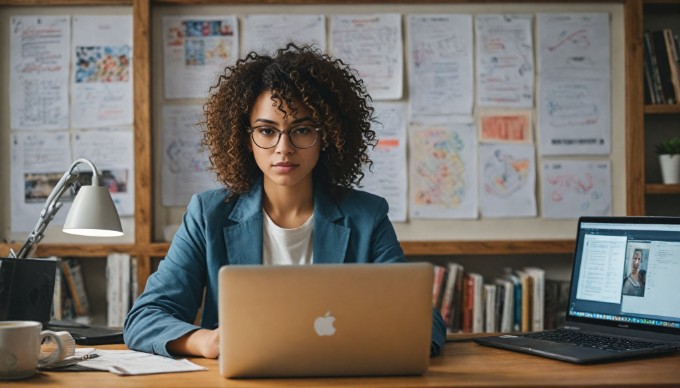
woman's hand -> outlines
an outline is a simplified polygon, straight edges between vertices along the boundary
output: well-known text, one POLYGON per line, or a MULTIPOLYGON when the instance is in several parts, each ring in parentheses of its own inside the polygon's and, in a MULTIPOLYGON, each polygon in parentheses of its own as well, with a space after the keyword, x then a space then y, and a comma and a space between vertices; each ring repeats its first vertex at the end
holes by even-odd
POLYGON ((219 329, 217 328, 213 330, 203 329, 196 330, 168 343, 167 348, 170 353, 176 355, 183 355, 200 356, 213 359, 219 357, 219 329))

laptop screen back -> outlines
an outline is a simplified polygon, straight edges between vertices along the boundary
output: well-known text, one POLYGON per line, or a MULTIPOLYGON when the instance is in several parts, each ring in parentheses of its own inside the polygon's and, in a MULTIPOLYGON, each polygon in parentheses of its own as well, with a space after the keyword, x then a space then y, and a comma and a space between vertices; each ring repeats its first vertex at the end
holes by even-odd
POLYGON ((680 335, 680 243, 680 217, 584 217, 579 220, 573 267, 567 322, 578 322, 680 335))

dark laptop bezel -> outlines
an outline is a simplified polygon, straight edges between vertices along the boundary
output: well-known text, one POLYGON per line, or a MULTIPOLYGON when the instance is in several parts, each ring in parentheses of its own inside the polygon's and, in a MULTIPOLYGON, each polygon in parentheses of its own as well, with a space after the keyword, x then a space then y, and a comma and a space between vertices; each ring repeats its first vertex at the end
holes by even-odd
MULTIPOLYGON (((574 247, 574 252, 572 264, 571 285, 569 295, 569 300, 566 315, 565 327, 571 324, 587 324, 591 327, 609 327, 617 329, 634 330, 666 334, 680 335, 680 328, 676 328, 636 323, 632 322, 624 322, 612 320, 573 316, 571 313, 572 309, 572 304, 575 300, 576 291, 574 288, 575 276, 577 267, 580 263, 579 257, 583 231, 581 227, 582 223, 603 223, 626 224, 657 224, 680 225, 680 217, 658 216, 648 216, 644 217, 634 216, 623 216, 601 217, 586 216, 578 218, 577 231, 574 247)), ((679 233, 678 242, 680 242, 680 231, 679 233)))

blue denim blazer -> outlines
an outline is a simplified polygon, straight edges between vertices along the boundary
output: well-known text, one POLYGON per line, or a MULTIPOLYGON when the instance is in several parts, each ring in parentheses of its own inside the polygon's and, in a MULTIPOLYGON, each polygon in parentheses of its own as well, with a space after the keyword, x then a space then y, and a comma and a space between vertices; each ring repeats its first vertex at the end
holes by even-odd
MULTIPOLYGON (((218 271, 222 265, 262 264, 263 238, 262 183, 260 179, 251 191, 225 202, 227 192, 224 188, 201 193, 192 197, 180 228, 174 237, 165 259, 161 261, 158 269, 149 277, 144 291, 127 315, 124 324, 124 340, 130 349, 168 356, 167 343, 199 328, 193 324, 199 308, 202 304, 201 328, 214 329, 218 325, 218 271)), ((316 186, 314 191, 313 264, 334 263, 404 262, 405 258, 392 225, 387 216, 388 204, 383 198, 353 189, 339 202, 335 202, 316 186)), ((431 355, 439 354, 445 343, 446 329, 439 311, 433 310, 433 323, 431 355)))

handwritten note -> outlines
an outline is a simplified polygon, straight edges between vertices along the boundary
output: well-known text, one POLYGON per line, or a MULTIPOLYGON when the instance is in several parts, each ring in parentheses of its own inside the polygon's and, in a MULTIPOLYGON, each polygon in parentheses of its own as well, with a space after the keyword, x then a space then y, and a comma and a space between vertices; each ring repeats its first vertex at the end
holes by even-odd
POLYGON ((532 28, 532 15, 512 15, 484 14, 476 16, 476 48, 477 70, 477 102, 479 106, 511 107, 516 108, 531 108, 533 104, 534 74, 532 28))
POLYGON ((11 95, 9 99, 11 129, 22 130, 68 129, 69 125, 68 96, 69 66, 70 29, 70 16, 12 16, 10 28, 10 67, 9 88, 11 95))
POLYGON ((375 148, 369 150, 369 155, 373 162, 372 171, 364 170, 365 176, 362 182, 362 189, 383 197, 388 201, 389 209, 388 216, 392 222, 405 222, 407 218, 407 194, 408 190, 407 173, 406 140, 407 132, 405 107, 404 103, 383 102, 374 104, 375 115, 380 124, 373 125, 372 129, 376 132, 378 142, 375 148))
POLYGON ((244 54, 254 50, 272 52, 291 41, 301 44, 310 44, 322 51, 326 51, 325 15, 308 15, 276 14, 274 15, 244 15, 243 20, 243 28, 244 54))
POLYGON ((472 112, 473 98, 473 84, 472 19, 471 15, 439 14, 435 15, 408 15, 410 48, 409 63, 409 88, 410 120, 416 122, 445 122, 451 120, 452 116, 461 115, 471 116, 472 112))
POLYGON ((208 172, 209 162, 208 156, 201 148, 201 133, 198 125, 202 112, 202 107, 198 105, 165 105, 162 111, 163 143, 162 184, 162 206, 180 206, 185 207, 193 194, 210 189, 215 188, 219 186, 213 173, 208 172))
POLYGON ((403 85, 403 48, 401 26, 401 14, 386 14, 332 15, 330 29, 330 48, 333 55, 352 65, 359 73, 373 99, 398 99, 402 97, 403 85))

